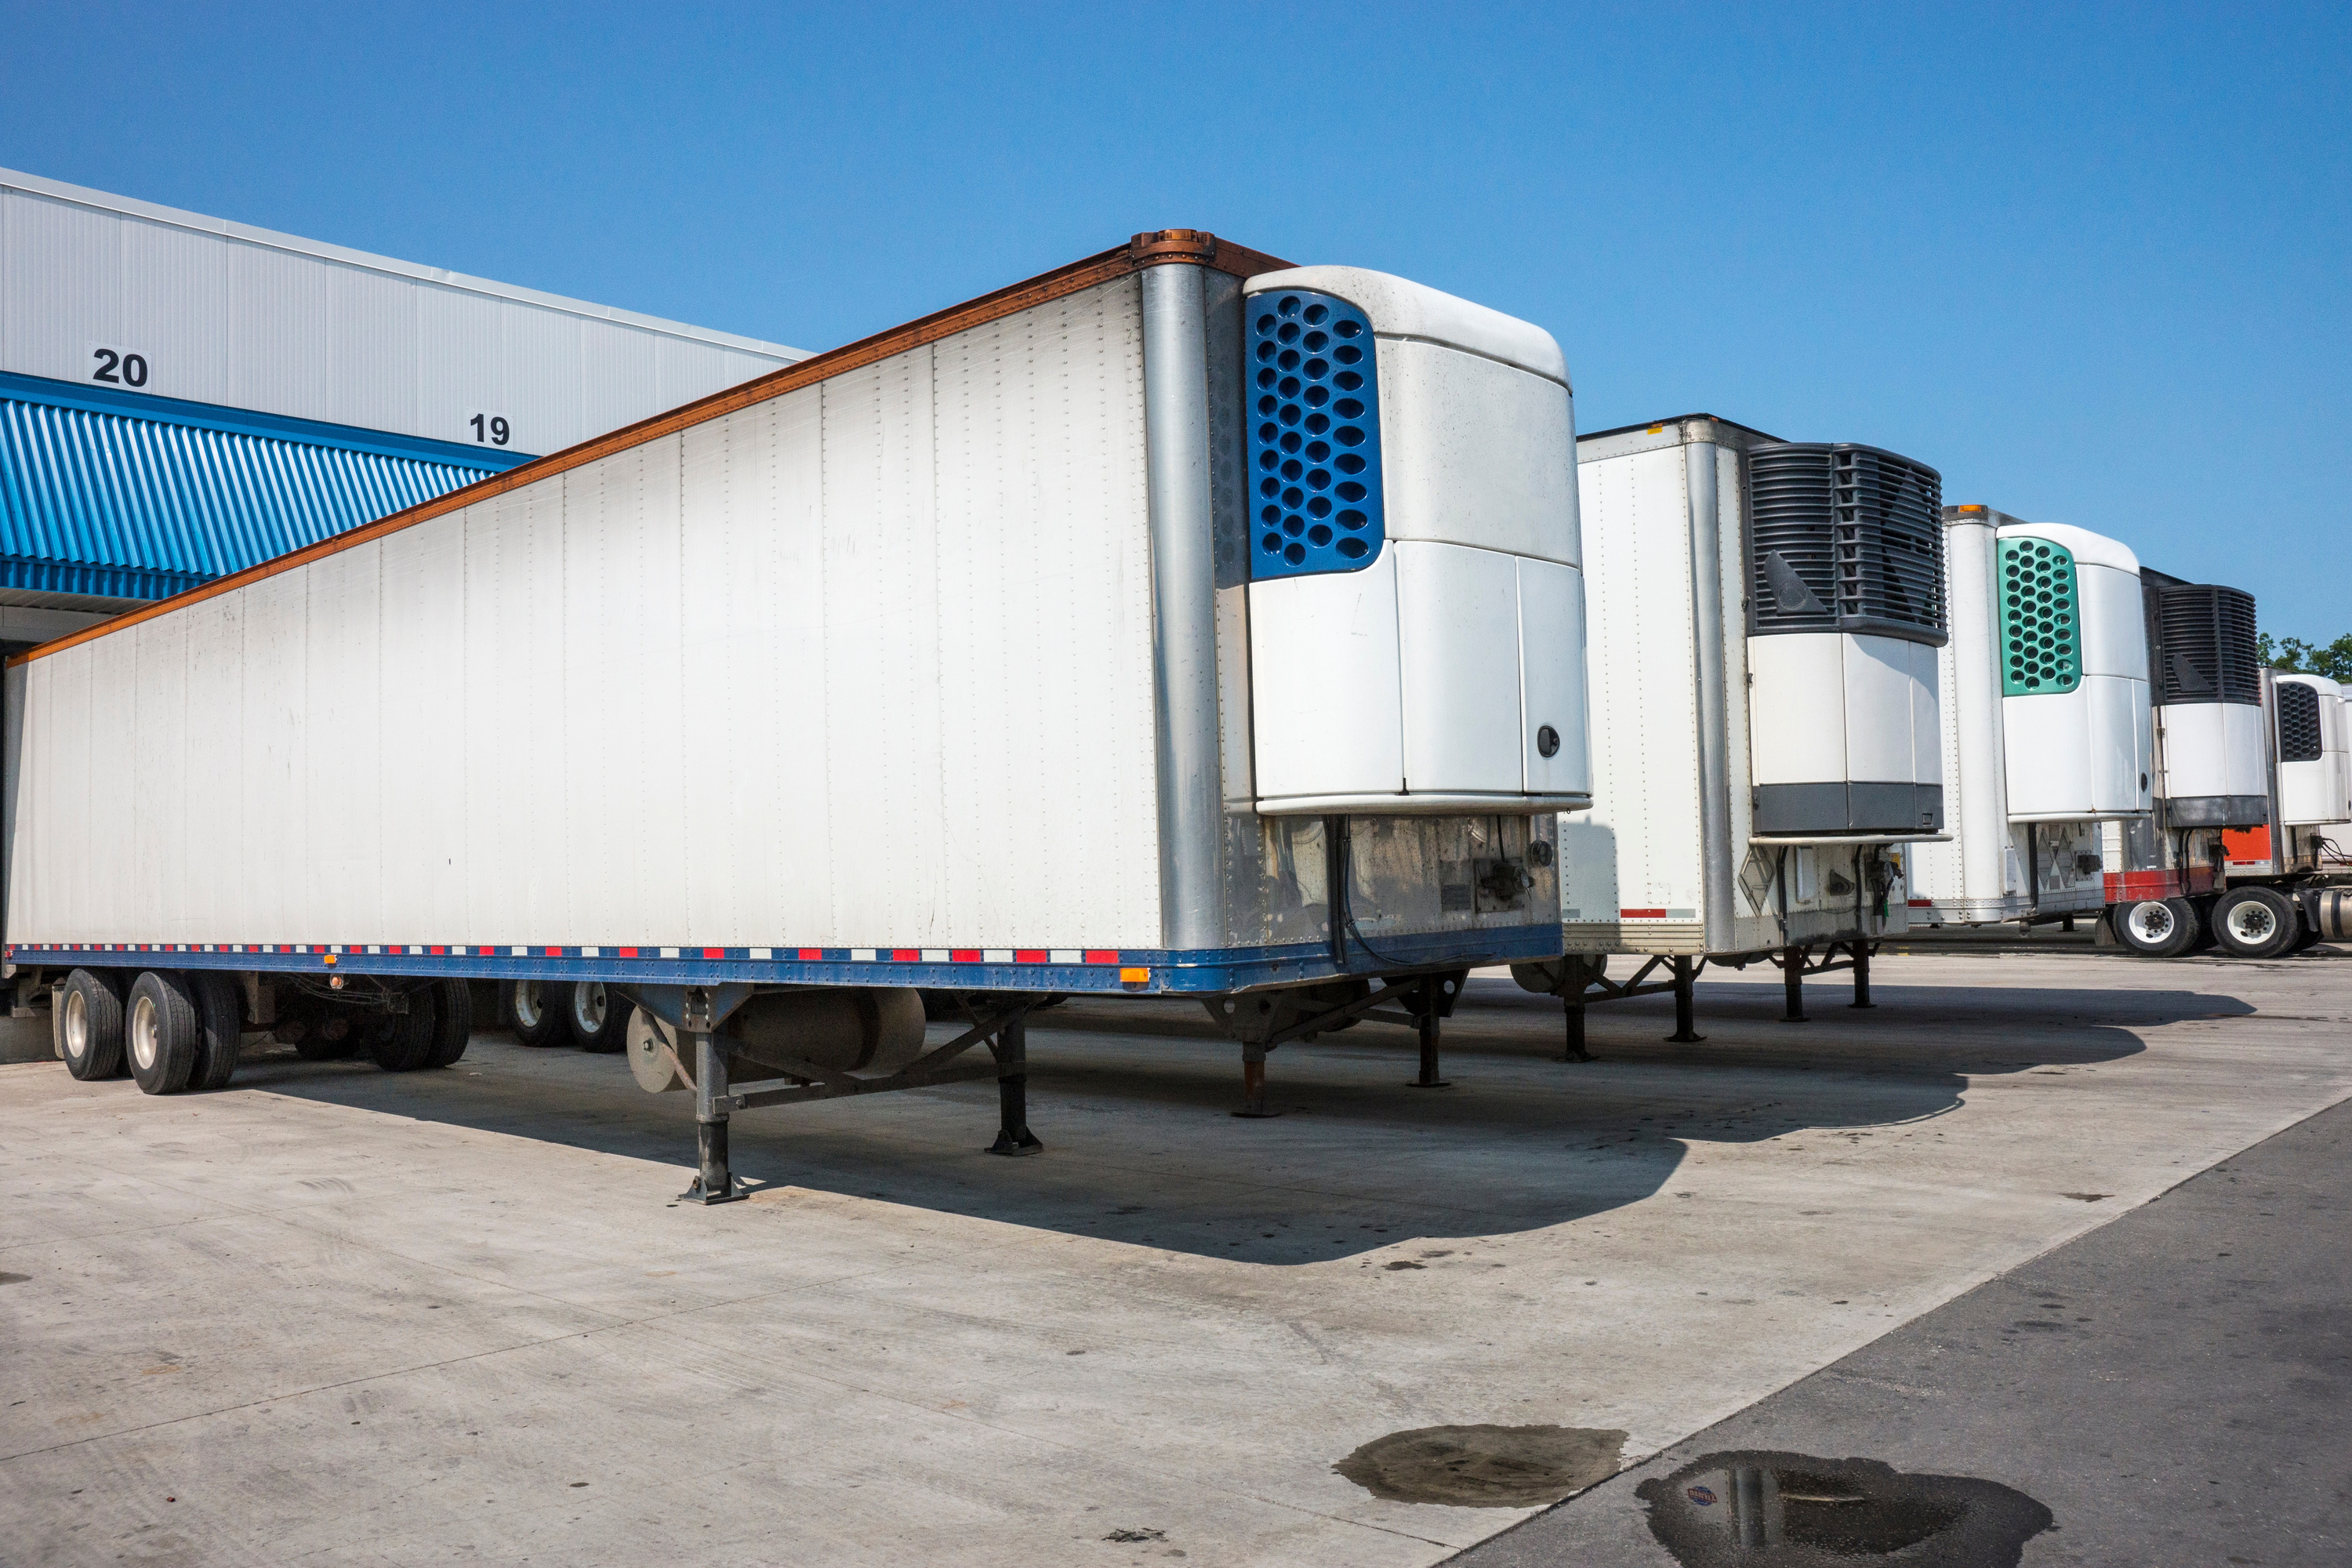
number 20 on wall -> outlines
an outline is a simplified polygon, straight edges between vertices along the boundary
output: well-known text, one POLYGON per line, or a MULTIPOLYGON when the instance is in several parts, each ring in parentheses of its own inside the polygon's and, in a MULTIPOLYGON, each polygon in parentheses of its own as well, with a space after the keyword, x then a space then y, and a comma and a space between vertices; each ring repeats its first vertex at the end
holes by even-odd
POLYGON ((91 344, 91 380, 108 384, 142 388, 149 379, 149 363, 143 355, 112 345, 91 344))

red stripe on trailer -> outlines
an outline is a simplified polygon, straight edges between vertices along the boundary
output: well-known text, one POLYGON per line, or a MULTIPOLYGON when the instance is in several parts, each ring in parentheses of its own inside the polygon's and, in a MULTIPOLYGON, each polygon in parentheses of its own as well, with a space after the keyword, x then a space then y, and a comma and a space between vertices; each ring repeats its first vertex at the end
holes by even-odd
POLYGON ((2179 879, 2176 872, 2159 869, 2105 874, 2105 899, 2110 903, 2129 901, 2158 900, 2177 897, 2180 894, 2179 879))
POLYGON ((820 948, 801 948, 796 950, 799 960, 805 962, 822 962, 824 951, 820 948))
POLYGON ((1083 956, 1084 962, 1090 964, 1116 964, 1119 963, 1120 957, 1118 950, 1084 950, 1083 956))
POLYGON ((1908 907, 1914 909, 1926 909, 1933 907, 1933 900, 1925 899, 1913 899, 1908 900, 1908 907))
POLYGON ((887 951, 893 960, 902 962, 920 962, 922 952, 919 949, 892 949, 887 951))
POLYGON ((726 955, 723 948, 706 947, 700 950, 702 957, 707 960, 713 959, 721 959, 726 955))
POLYGON ((973 963, 982 962, 982 950, 950 950, 950 961, 959 963, 973 963))
POLYGON ((639 950, 634 947, 624 947, 617 950, 618 957, 634 959, 639 956, 639 950))
POLYGON ((446 955, 448 949, 445 946, 428 946, 428 952, 433 955, 446 955))
POLYGON ((1664 919, 1668 911, 1662 908, 1656 909, 1620 909, 1621 919, 1664 919))
POLYGON ((1049 950, 1015 950, 1014 962, 1020 963, 1037 963, 1042 964, 1049 962, 1049 950))

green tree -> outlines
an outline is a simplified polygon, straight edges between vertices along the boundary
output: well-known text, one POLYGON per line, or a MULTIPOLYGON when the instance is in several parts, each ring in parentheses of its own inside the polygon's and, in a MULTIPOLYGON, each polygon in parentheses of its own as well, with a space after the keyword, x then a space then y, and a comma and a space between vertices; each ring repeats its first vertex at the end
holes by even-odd
POLYGON ((2282 671, 2315 674, 2340 682, 2352 683, 2352 632, 2322 646, 2290 637, 2274 639, 2269 633, 2259 633, 2257 646, 2259 658, 2264 665, 2282 671))

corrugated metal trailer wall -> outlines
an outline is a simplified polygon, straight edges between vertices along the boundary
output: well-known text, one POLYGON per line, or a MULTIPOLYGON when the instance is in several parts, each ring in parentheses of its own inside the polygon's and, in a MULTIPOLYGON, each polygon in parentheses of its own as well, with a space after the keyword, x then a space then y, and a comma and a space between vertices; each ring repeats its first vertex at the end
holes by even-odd
POLYGON ((757 943, 1158 947, 1160 913, 1139 285, 1131 275, 655 438, 191 601, 20 667, 30 728, 21 752, 10 932, 46 942, 677 945, 738 950, 757 943), (522 706, 562 709, 562 739, 518 769, 510 728, 522 706), (827 857, 790 853, 803 839, 850 847, 824 876, 827 857), (935 924, 904 930, 908 910, 930 910, 935 924))

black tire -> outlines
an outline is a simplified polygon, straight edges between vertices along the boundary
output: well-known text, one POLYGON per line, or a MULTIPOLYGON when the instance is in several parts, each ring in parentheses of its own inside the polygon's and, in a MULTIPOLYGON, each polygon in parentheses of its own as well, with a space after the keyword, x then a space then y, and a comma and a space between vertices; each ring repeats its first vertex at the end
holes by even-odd
POLYGON ((428 986, 408 994, 406 1013, 389 1016, 390 1028, 380 1031, 372 1054, 378 1066, 387 1071, 404 1072, 416 1071, 429 1065, 436 1042, 435 987, 428 986))
POLYGON ((602 982, 576 982, 564 992, 564 1016, 572 1039, 582 1050, 593 1054, 617 1054, 626 1047, 629 1021, 635 1006, 616 991, 609 991, 602 982))
POLYGON ((57 1005, 62 1011, 57 1024, 69 1072, 78 1080, 98 1080, 112 1078, 121 1071, 124 1055, 122 1001, 115 976, 76 968, 70 974, 57 1005))
POLYGON ((2231 956, 2246 959, 2267 959, 2284 956, 2294 949, 2303 931, 2301 913, 2295 900, 2273 888, 2258 885, 2231 889, 2213 906, 2211 927, 2216 944, 2231 956))
POLYGON ((513 1032, 518 1042, 525 1047, 544 1047, 565 1043, 570 1039, 562 1007, 558 1005, 560 983, 531 980, 506 981, 501 991, 501 1022, 513 1032))
POLYGON ((196 1004, 182 976, 166 972, 143 972, 136 978, 125 1005, 124 1039, 133 1078, 142 1092, 152 1095, 175 1094, 185 1088, 195 1063, 200 1031, 196 1004))
POLYGON ((2154 958, 2173 958, 2189 951, 2200 937, 2202 922, 2195 907, 2185 899, 2118 902, 2109 908, 2109 924, 2119 944, 2136 954, 2154 958))
POLYGON ((197 1048, 187 1087, 193 1090, 216 1090, 229 1084, 238 1062, 244 1018, 244 1000, 240 987, 227 974, 202 970, 187 976, 198 1016, 197 1048))
POLYGON ((461 980, 442 980, 433 986, 434 1021, 433 1045, 425 1066, 433 1068, 448 1068, 464 1056, 472 1029, 472 1000, 468 984, 461 980))

